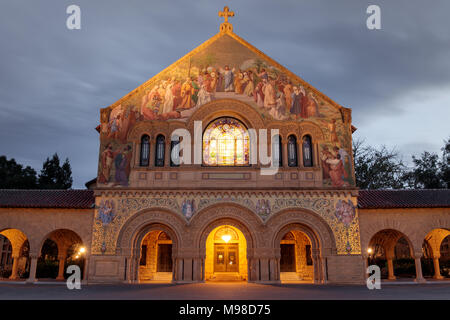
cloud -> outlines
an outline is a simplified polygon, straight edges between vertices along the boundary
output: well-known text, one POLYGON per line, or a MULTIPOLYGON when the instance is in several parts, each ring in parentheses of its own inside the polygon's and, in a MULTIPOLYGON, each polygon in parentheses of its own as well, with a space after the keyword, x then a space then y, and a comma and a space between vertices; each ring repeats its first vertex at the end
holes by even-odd
MULTIPOLYGON (((65 28, 66 7, 73 2, 50 0, 33 1, 3 1, 0 7, 0 36, 2 43, 0 54, 0 146, 2 153, 39 169, 44 159, 57 151, 61 157, 69 157, 73 168, 75 185, 79 187, 96 175, 99 149, 98 133, 94 130, 99 120, 99 109, 111 104, 218 32, 220 21, 216 11, 223 8, 223 2, 207 0, 191 2, 176 0, 161 1, 77 0, 82 12, 82 30, 70 31, 65 28)), ((312 1, 284 0, 280 2, 265 0, 233 1, 227 4, 236 14, 232 21, 236 33, 297 74, 337 102, 353 109, 353 122, 359 129, 357 135, 365 135, 370 144, 384 143, 397 146, 408 158, 410 153, 420 153, 425 147, 436 152, 450 133, 445 121, 449 118, 447 102, 450 98, 450 39, 448 14, 450 3, 444 0, 434 1, 432 6, 424 1, 378 1, 382 14, 382 31, 369 31, 365 26, 367 1, 312 1)))

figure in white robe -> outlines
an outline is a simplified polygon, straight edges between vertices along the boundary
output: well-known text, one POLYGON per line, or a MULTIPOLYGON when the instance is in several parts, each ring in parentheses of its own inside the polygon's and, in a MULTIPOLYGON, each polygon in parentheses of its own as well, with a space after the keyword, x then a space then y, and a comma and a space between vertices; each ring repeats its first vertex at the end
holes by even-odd
POLYGON ((226 92, 230 92, 234 91, 234 73, 233 75, 234 69, 230 70, 229 66, 225 66, 225 69, 221 69, 220 72, 223 74, 224 78, 224 91, 226 92))
POLYGON ((264 107, 267 109, 271 109, 271 108, 276 106, 276 93, 273 82, 272 81, 268 81, 265 85, 263 89, 264 95, 264 107))
POLYGON ((198 99, 195 107, 198 107, 207 103, 213 100, 213 93, 208 92, 208 91, 205 84, 203 84, 200 89, 198 93, 198 99))
POLYGON ((166 86, 165 94, 164 99, 164 103, 162 108, 160 108, 160 110, 159 114, 163 114, 168 113, 173 111, 174 97, 172 90, 172 88, 174 84, 173 82, 168 82, 166 86))

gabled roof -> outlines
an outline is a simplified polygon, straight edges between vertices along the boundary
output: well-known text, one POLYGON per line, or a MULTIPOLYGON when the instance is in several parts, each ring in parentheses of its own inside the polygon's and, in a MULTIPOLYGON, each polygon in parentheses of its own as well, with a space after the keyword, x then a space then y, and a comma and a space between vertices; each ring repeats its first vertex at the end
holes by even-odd
POLYGON ((0 189, 0 207, 13 208, 63 208, 86 209, 93 208, 95 201, 93 191, 89 190, 23 190, 11 189, 13 190, 0 189))
POLYGON ((337 103, 301 78, 252 45, 229 29, 221 29, 221 31, 200 45, 166 68, 161 71, 138 87, 124 96, 108 107, 111 109, 125 102, 131 98, 147 89, 161 79, 168 71, 188 62, 194 56, 200 53, 218 41, 226 37, 229 37, 251 51, 262 59, 268 62, 292 79, 299 83, 305 88, 310 90, 333 106, 340 110, 344 107, 337 103))
POLYGON ((450 189, 422 189, 420 190, 359 190, 358 207, 362 209, 391 208, 422 208, 445 207, 450 207, 450 189))

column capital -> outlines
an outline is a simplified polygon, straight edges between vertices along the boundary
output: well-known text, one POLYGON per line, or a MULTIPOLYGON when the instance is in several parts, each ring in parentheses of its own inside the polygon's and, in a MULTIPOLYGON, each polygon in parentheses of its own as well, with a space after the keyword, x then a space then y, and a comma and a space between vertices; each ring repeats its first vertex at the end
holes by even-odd
POLYGON ((414 259, 421 259, 423 255, 423 252, 414 252, 414 259))
POLYGON ((389 260, 394 260, 395 258, 395 254, 389 253, 390 254, 386 254, 386 259, 389 260))

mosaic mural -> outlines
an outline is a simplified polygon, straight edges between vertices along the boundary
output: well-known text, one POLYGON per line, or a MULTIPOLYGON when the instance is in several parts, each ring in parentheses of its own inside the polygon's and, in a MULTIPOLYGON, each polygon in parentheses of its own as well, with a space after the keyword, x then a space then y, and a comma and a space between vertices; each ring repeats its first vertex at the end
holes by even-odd
POLYGON ((256 49, 228 34, 224 34, 207 42, 157 75, 133 92, 109 107, 101 110, 101 123, 99 128, 101 139, 98 184, 110 186, 127 186, 129 171, 128 146, 127 136, 132 127, 139 121, 186 121, 193 113, 203 105, 214 100, 227 98, 240 100, 254 107, 264 120, 283 120, 310 121, 320 126, 331 145, 322 147, 322 154, 328 167, 324 173, 329 178, 325 185, 338 186, 354 185, 347 166, 352 162, 346 160, 344 152, 351 152, 350 134, 344 125, 339 109, 331 105, 329 101, 311 89, 297 78, 272 62, 256 49), (335 169, 336 164, 340 166, 338 159, 333 159, 337 147, 344 168, 335 169), (342 174, 336 171, 341 170, 342 174))
POLYGON ((122 227, 129 218, 143 209, 158 208, 164 208, 174 212, 185 218, 187 222, 199 211, 218 203, 235 203, 247 208, 259 215, 264 222, 272 215, 282 210, 290 208, 297 209, 305 209, 315 212, 327 222, 335 235, 338 254, 360 254, 359 224, 357 213, 351 199, 343 199, 312 197, 302 197, 294 198, 290 196, 264 196, 256 194, 246 197, 242 196, 202 195, 189 196, 178 194, 171 196, 161 196, 131 197, 106 200, 101 200, 100 205, 97 209, 93 235, 93 254, 115 254, 115 248, 118 235, 122 227), (113 217, 113 219, 105 218, 105 215, 113 217))

